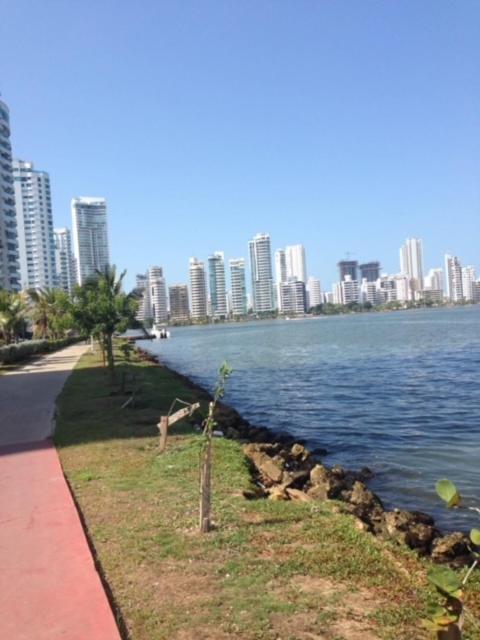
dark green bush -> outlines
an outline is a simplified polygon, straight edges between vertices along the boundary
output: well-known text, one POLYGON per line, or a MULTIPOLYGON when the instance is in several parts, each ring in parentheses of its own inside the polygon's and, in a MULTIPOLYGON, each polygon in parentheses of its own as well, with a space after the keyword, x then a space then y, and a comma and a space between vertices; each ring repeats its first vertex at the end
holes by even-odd
POLYGON ((11 364, 28 358, 34 355, 53 352, 80 341, 84 339, 83 337, 70 337, 57 340, 31 340, 13 344, 7 345, 0 347, 0 364, 11 364))

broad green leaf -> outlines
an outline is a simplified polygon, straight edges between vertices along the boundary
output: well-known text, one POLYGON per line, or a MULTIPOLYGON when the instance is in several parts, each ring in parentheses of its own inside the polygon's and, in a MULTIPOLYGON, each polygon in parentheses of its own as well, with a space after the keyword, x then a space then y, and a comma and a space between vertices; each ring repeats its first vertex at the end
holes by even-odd
POLYGON ((461 592, 462 584, 459 578, 455 572, 447 567, 434 567, 428 572, 427 577, 430 583, 432 584, 444 594, 454 597, 461 597, 461 592))
POLYGON ((448 507, 454 507, 460 505, 460 496, 454 483, 447 479, 441 479, 436 484, 436 491, 440 498, 446 502, 448 507))
POLYGON ((470 538, 474 545, 479 546, 480 544, 480 530, 475 528, 471 530, 470 534, 470 538))

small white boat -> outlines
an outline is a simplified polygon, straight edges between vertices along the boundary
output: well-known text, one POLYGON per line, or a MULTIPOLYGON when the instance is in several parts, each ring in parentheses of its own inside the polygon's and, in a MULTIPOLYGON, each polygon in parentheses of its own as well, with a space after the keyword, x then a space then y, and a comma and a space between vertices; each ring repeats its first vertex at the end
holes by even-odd
POLYGON ((153 326, 152 328, 152 332, 156 339, 167 339, 171 337, 171 335, 166 326, 153 326))

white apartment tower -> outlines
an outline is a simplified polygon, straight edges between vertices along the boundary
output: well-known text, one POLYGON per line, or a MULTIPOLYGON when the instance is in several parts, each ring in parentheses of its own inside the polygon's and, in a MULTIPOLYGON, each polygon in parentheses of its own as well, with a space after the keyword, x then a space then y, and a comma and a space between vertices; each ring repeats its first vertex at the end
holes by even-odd
POLYGON ((107 225, 107 207, 105 198, 85 197, 73 198, 71 204, 74 254, 76 259, 77 279, 78 284, 82 284, 90 277, 95 275, 97 270, 102 271, 110 264, 107 225))
POLYGON ((72 251, 71 235, 69 229, 65 228, 54 229, 55 254, 56 272, 56 286, 71 294, 76 282, 74 259, 72 251))
POLYGON ((307 303, 307 309, 320 305, 323 301, 322 296, 320 280, 313 277, 309 277, 306 285, 307 303))
POLYGON ((151 316, 153 320, 154 324, 161 324, 167 322, 168 318, 166 287, 165 279, 163 276, 163 269, 158 266, 150 266, 148 273, 148 285, 149 305, 151 312, 151 316))
POLYGON ((207 314, 208 304, 205 266, 204 262, 198 260, 198 259, 194 257, 190 259, 189 267, 190 277, 191 301, 191 316, 193 320, 203 320, 207 318, 207 314))
POLYGON ((453 302, 459 302, 463 301, 463 290, 462 269, 460 261, 458 257, 447 254, 445 256, 445 273, 446 295, 449 300, 453 302))
POLYGON ((287 268, 285 250, 283 249, 276 250, 274 255, 275 271, 275 284, 276 298, 277 306, 280 311, 282 310, 281 293, 281 289, 280 285, 287 281, 287 268))
POLYGON ((224 252, 216 252, 208 257, 210 292, 210 296, 212 312, 212 316, 216 318, 226 318, 227 314, 227 301, 225 277, 224 252))
POLYGON ((410 281, 410 286, 413 292, 423 290, 423 254, 422 239, 408 238, 400 249, 400 270, 402 274, 407 276, 410 281))
POLYGON ((305 251, 304 246, 300 244, 289 246, 287 246, 285 250, 287 278, 294 278, 306 284, 307 280, 306 264, 305 251))
POLYGON ((475 268, 472 266, 467 266, 462 269, 462 284, 463 296, 464 300, 470 302, 474 301, 476 296, 475 285, 477 279, 476 274, 475 268))
POLYGON ((0 289, 15 291, 20 291, 20 267, 19 262, 14 183, 13 177, 10 135, 9 112, 7 105, 0 99, 0 289))
POLYGON ((440 268, 431 268, 425 278, 425 289, 430 290, 443 292, 444 288, 444 283, 443 270, 440 268))
POLYGON ((256 235, 249 243, 250 266, 251 270, 253 301, 253 306, 255 313, 271 312, 275 310, 274 297, 274 286, 272 274, 270 235, 261 233, 256 235))
POLYGON ((231 311, 234 316, 246 316, 247 312, 246 280, 245 273, 245 262, 244 258, 240 258, 236 259, 230 259, 229 262, 231 282, 231 311))
POLYGON ((170 313, 170 319, 172 322, 183 323, 187 323, 190 318, 188 288, 186 284, 178 284, 169 287, 170 313))

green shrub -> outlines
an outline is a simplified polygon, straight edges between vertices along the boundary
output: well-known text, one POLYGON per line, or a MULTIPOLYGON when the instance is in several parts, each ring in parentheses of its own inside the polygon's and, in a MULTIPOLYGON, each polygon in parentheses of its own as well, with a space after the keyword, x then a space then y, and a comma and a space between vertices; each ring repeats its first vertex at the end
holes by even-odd
POLYGON ((70 337, 57 340, 31 340, 13 344, 7 345, 0 347, 0 364, 6 365, 21 361, 35 355, 53 352, 80 341, 84 339, 83 337, 70 337))

